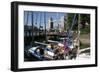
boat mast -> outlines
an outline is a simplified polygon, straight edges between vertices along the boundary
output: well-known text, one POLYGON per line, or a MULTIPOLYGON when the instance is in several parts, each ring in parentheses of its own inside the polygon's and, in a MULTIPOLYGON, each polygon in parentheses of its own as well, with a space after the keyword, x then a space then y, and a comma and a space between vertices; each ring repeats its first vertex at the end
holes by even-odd
POLYGON ((45 31, 45 36, 47 42, 47 40, 46 29, 46 12, 44 12, 44 19, 45 31))
POLYGON ((79 56, 79 52, 80 46, 80 38, 79 40, 80 34, 80 14, 78 14, 78 47, 77 52, 77 56, 79 56))
POLYGON ((33 47, 34 39, 34 33, 33 35, 34 29, 34 19, 33 21, 34 12, 31 12, 31 18, 32 30, 32 45, 33 47))

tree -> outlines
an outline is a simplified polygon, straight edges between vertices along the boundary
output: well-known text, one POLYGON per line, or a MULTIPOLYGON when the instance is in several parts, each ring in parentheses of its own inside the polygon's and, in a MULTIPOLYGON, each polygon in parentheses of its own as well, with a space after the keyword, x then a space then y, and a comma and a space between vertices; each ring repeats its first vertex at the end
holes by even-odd
POLYGON ((90 24, 90 14, 80 14, 80 21, 84 21, 90 24))
POLYGON ((67 24, 68 26, 66 27, 71 28, 72 22, 73 22, 74 14, 72 13, 68 13, 67 20, 67 24))
POLYGON ((81 34, 85 34, 90 33, 90 14, 80 14, 80 19, 81 27, 80 31, 81 29, 81 34), (86 25, 87 22, 88 25, 86 25))
POLYGON ((64 30, 70 29, 72 26, 72 30, 77 30, 78 28, 78 14, 76 14, 75 20, 73 20, 75 15, 74 13, 68 13, 66 17, 64 19, 65 23, 64 21, 64 30), (73 23, 73 27, 72 25, 73 23))

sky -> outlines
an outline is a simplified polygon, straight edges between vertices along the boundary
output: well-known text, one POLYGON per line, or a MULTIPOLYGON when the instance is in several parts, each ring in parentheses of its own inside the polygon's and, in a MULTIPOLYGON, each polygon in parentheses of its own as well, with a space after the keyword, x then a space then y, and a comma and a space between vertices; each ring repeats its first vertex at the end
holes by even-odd
MULTIPOLYGON (((26 24, 30 26, 32 25, 32 19, 31 17, 33 12, 33 22, 35 27, 36 26, 39 27, 39 23, 40 25, 43 26, 44 29, 44 22, 46 23, 46 26, 48 24, 48 21, 51 17, 53 20, 60 20, 62 16, 62 17, 67 14, 66 13, 61 13, 59 12, 59 13, 58 12, 39 12, 39 11, 24 11, 24 25, 26 25, 26 24), (44 16, 45 16, 45 19, 44 16), (29 19, 27 20, 27 19, 29 19), (44 21, 45 20, 45 21, 44 21)), ((48 26, 47 27, 48 27, 48 26)))

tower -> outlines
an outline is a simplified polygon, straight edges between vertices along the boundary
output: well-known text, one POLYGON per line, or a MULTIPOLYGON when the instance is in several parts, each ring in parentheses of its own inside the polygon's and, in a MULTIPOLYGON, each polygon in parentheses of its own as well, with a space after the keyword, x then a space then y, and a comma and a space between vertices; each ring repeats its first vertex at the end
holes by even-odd
POLYGON ((49 19, 49 30, 52 30, 54 27, 54 25, 52 17, 49 19))

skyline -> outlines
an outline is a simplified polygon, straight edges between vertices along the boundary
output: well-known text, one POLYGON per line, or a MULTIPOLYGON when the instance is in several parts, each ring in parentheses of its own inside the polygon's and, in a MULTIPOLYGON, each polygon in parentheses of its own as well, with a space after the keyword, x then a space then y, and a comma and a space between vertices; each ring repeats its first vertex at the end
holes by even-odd
MULTIPOLYGON (((52 18, 52 19, 55 23, 54 22, 54 27, 56 27, 57 29, 58 24, 62 23, 63 22, 64 23, 64 16, 66 15, 67 17, 67 13, 51 12, 47 12, 33 11, 24 11, 24 25, 27 25, 32 26, 32 15, 33 15, 33 21, 34 27, 35 25, 38 29, 40 27, 38 26, 43 26, 43 30, 45 25, 45 23, 47 28, 45 29, 49 28, 48 23, 49 25, 49 19, 52 18), (61 22, 60 22, 58 21, 63 21, 61 22), (33 14, 32 14, 32 13, 33 13, 33 14)), ((62 24, 62 26, 63 26, 63 25, 62 24)))

